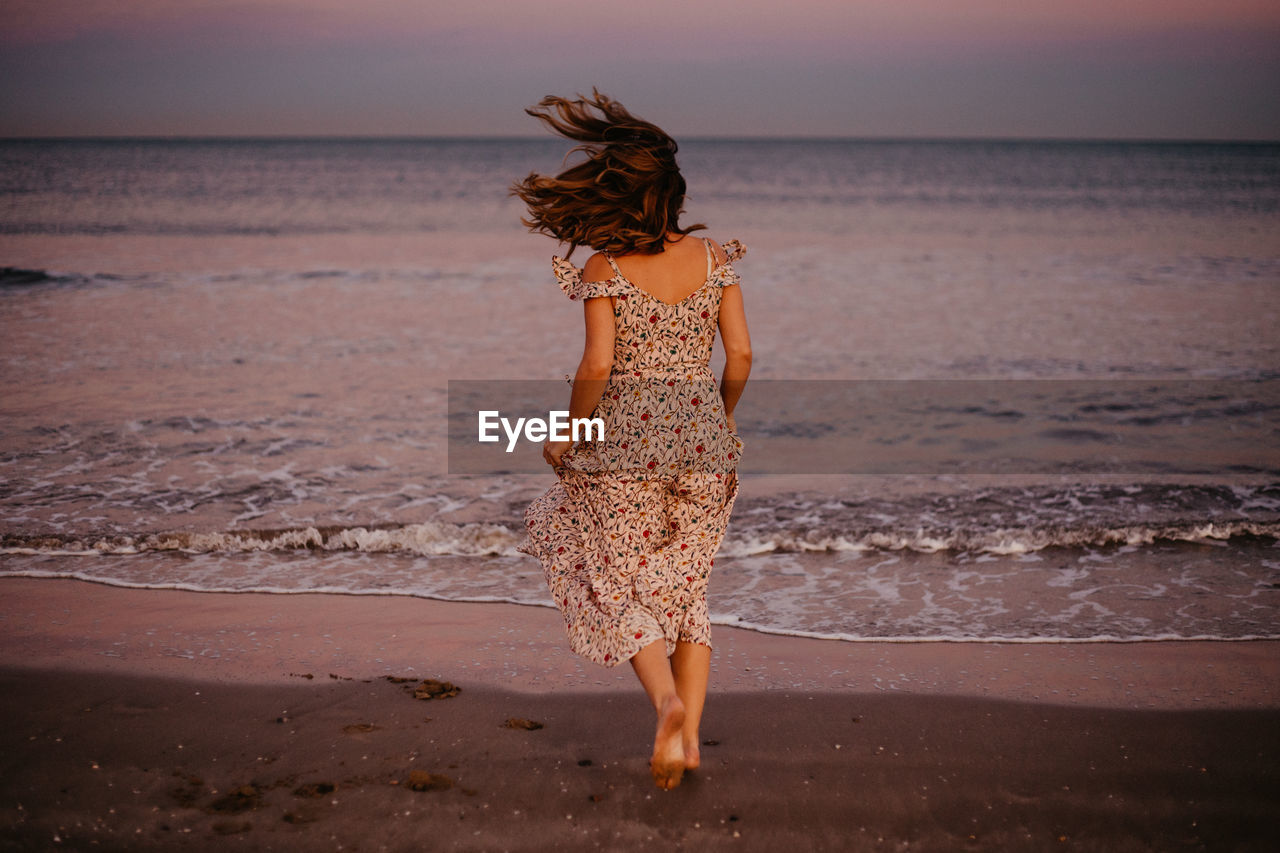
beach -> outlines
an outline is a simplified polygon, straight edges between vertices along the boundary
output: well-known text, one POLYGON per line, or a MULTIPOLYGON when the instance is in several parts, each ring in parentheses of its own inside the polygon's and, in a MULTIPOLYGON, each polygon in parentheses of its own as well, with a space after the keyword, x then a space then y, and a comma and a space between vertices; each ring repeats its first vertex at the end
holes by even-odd
POLYGON ((740 272, 756 364, 736 420, 745 444, 739 496, 707 591, 715 646, 700 768, 671 793, 655 789, 647 769, 653 717, 628 666, 604 669, 573 657, 538 563, 517 551, 526 507, 555 479, 540 463, 465 467, 451 426, 462 383, 547 383, 560 394, 581 353, 581 309, 556 288, 550 258, 566 249, 522 229, 510 181, 561 164, 562 146, 550 139, 8 140, 0 213, 0 503, 1 850, 547 850, 1275 850, 1280 833, 1280 459, 1270 439, 1280 426, 1279 147, 1270 144, 940 140, 692 140, 679 151, 700 236, 746 243, 740 272))
POLYGON ((653 789, 646 766, 652 714, 626 667, 608 670, 577 660, 564 647, 558 613, 545 608, 373 596, 228 594, 125 589, 73 580, 0 580, 0 672, 4 711, 3 849, 410 850, 639 849, 657 844, 673 849, 1270 850, 1280 836, 1280 645, 1274 641, 1039 645, 971 643, 840 643, 717 628, 701 767, 671 793, 653 789), (419 699, 411 692, 429 678, 461 688, 453 697, 419 699))

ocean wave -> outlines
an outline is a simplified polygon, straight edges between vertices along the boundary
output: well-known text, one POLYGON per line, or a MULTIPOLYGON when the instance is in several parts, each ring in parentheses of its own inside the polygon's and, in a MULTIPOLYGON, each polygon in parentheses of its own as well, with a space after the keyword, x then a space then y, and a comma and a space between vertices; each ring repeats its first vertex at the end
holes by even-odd
POLYGON ((507 556, 516 554, 517 534, 505 525, 484 523, 456 524, 437 522, 426 522, 417 524, 364 527, 305 527, 269 530, 149 533, 136 535, 112 534, 97 536, 8 534, 0 538, 0 554, 121 555, 169 551, 192 553, 295 551, 304 550, 391 553, 399 552, 425 556, 507 556))
MULTIPOLYGON (((350 551, 370 553, 402 553, 420 556, 515 556, 524 532, 500 523, 468 523, 426 522, 406 525, 305 527, 265 530, 85 535, 11 533, 0 537, 0 554, 79 556, 96 555, 128 555, 150 552, 219 553, 314 551, 350 551)), ((1280 521, 1202 521, 1177 524, 952 530, 941 528, 871 528, 860 530, 836 530, 819 528, 742 526, 727 535, 719 553, 728 558, 774 553, 801 553, 890 551, 983 553, 1004 556, 1030 553, 1050 548, 1151 545, 1160 542, 1224 542, 1238 537, 1280 539, 1280 521)))
POLYGON ((870 529, 865 531, 836 533, 820 530, 782 530, 762 531, 742 530, 726 538, 720 553, 726 556, 741 556, 777 552, 824 552, 909 550, 921 553, 960 552, 1014 555, 1034 552, 1053 547, 1076 548, 1116 545, 1150 545, 1160 541, 1200 542, 1213 540, 1223 541, 1238 537, 1280 537, 1280 522, 1235 521, 1231 522, 1207 522, 1165 525, 1126 525, 1117 527, 1043 528, 1002 528, 990 530, 904 529, 870 529))

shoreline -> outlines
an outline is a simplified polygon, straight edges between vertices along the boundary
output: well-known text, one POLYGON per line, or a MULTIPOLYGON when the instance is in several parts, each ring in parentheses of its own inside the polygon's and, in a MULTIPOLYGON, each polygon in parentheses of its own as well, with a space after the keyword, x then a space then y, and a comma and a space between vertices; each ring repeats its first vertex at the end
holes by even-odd
MULTIPOLYGON (((554 609, 522 604, 458 602, 399 596, 363 596, 323 593, 231 593, 119 587, 75 579, 1 577, 0 590, 0 666, 61 670, 83 670, 242 684, 295 684, 302 673, 343 678, 420 675, 521 692, 640 690, 628 666, 604 668, 578 658, 568 650, 560 614, 554 609)), ((1179 640, 1121 643, 849 642, 778 635, 716 624, 709 691, 789 690, 966 697, 1067 705, 1160 710, 1219 708, 1280 709, 1280 640, 1179 640)))
POLYGON ((781 637, 717 626, 701 768, 670 793, 654 789, 645 765, 652 715, 629 669, 582 664, 565 649, 559 614, 545 608, 322 594, 231 594, 125 589, 66 579, 0 578, 0 761, 0 849, 247 849, 643 849, 753 850, 806 849, 1040 850, 1271 849, 1280 833, 1280 643, 1269 641, 1027 646, 955 644, 855 644, 781 637), (409 689, 429 677, 463 688, 451 698, 416 699, 409 689))

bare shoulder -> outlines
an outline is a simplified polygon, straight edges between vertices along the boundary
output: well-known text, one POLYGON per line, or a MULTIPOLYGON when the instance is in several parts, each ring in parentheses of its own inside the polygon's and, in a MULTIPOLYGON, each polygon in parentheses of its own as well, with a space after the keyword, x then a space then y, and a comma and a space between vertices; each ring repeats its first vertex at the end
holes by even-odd
POLYGON ((582 280, 589 282, 608 280, 614 276, 613 271, 603 253, 597 252, 588 258, 583 268, 582 280))

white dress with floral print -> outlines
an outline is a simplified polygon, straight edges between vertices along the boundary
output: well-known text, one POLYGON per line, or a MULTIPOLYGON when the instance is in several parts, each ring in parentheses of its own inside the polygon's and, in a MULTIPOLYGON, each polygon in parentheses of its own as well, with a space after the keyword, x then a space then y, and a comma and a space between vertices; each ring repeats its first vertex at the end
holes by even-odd
POLYGON ((653 641, 663 640, 669 656, 678 640, 711 645, 706 590, 713 559, 723 537, 738 489, 736 470, 743 444, 728 427, 710 361, 723 288, 741 283, 732 265, 747 249, 736 240, 723 244, 727 262, 715 264, 708 244, 708 276, 700 288, 678 303, 664 303, 628 281, 608 255, 615 277, 584 283, 580 270, 562 258, 553 258, 553 270, 562 289, 572 299, 612 297, 616 330, 613 370, 594 415, 607 425, 603 440, 579 442, 564 455, 556 484, 532 503, 524 515, 528 534, 518 548, 540 559, 552 597, 563 615, 572 651, 605 666, 616 666, 653 641))

